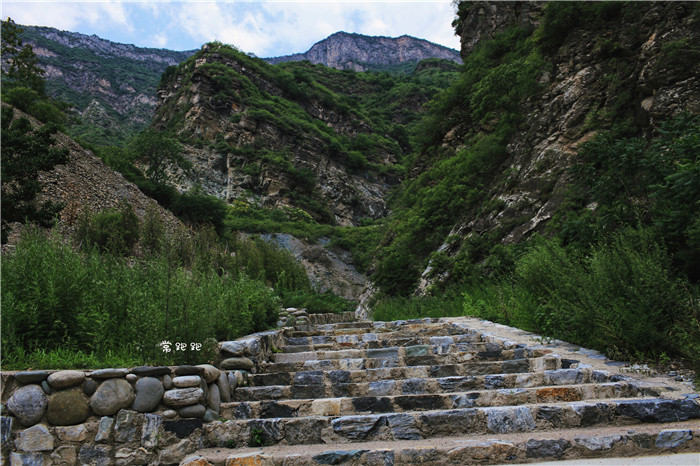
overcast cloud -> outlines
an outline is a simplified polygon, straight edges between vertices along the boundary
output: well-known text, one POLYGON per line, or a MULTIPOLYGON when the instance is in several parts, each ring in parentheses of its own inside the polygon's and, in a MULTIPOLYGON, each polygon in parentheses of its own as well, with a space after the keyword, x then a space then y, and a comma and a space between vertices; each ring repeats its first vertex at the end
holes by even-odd
POLYGON ((46 26, 86 34, 95 34, 104 39, 146 47, 156 47, 177 50, 189 50, 199 48, 203 43, 214 40, 235 45, 242 50, 263 57, 283 55, 305 51, 316 42, 337 31, 354 32, 369 35, 398 36, 406 34, 457 49, 460 43, 451 25, 454 15, 454 7, 450 0, 418 1, 341 1, 330 2, 310 1, 267 1, 263 2, 190 0, 183 2, 157 1, 87 1, 77 2, 24 0, 20 2, 2 1, 2 18, 10 17, 19 24, 46 26))

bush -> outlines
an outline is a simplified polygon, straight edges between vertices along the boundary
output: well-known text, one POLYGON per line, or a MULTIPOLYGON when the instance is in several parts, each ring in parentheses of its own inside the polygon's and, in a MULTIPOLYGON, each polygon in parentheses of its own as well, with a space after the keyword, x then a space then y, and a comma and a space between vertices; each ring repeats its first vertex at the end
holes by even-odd
POLYGON ((80 243, 94 246, 102 251, 117 255, 126 255, 130 253, 139 238, 139 221, 132 208, 126 201, 122 201, 119 208, 98 213, 91 217, 86 211, 80 219, 77 238, 80 243))

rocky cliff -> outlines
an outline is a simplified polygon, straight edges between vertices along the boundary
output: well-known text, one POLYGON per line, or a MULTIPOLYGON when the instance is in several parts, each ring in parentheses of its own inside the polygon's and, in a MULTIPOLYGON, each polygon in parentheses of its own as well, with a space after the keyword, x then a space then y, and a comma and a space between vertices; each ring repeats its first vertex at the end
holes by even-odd
POLYGON ((120 44, 92 36, 45 27, 21 26, 24 31, 22 36, 25 42, 32 45, 42 67, 46 70, 47 90, 52 96, 62 99, 73 105, 82 123, 70 129, 74 134, 94 143, 120 143, 127 137, 145 128, 150 121, 157 103, 156 90, 161 75, 168 66, 177 65, 195 52, 179 52, 161 49, 142 48, 127 44, 120 44))
MULTIPOLYGON (((561 207, 569 187, 569 169, 576 160, 581 146, 601 132, 613 128, 626 134, 645 137, 655 134, 661 122, 683 112, 698 114, 700 110, 700 51, 692 45, 700 42, 700 15, 695 4, 684 2, 602 5, 597 7, 583 4, 556 9, 529 2, 462 2, 456 26, 462 40, 462 55, 466 60, 480 44, 516 27, 542 48, 542 65, 537 73, 537 90, 518 103, 516 111, 522 118, 507 142, 501 163, 492 175, 483 180, 485 197, 455 224, 437 251, 438 256, 453 258, 467 254, 478 258, 485 245, 517 243, 537 232, 543 232, 561 207), (545 30, 540 26, 546 15, 550 15, 545 30)), ((452 109, 457 116, 442 134, 439 144, 446 153, 456 154, 473 142, 475 133, 490 134, 499 123, 499 113, 475 122, 469 115, 474 109, 452 109)), ((449 279, 452 270, 433 259, 423 273, 416 293, 423 294, 433 285, 449 279)), ((432 153, 425 153, 417 160, 413 177, 430 170, 432 153)), ((499 46, 488 45, 496 55, 499 46)), ((528 66, 524 60, 519 66, 528 66)))
POLYGON ((304 70, 286 72, 221 44, 209 44, 165 79, 159 94, 159 103, 153 123, 156 128, 173 131, 184 144, 184 154, 193 164, 192 170, 171 173, 171 179, 182 191, 198 184, 208 193, 230 201, 237 199, 264 207, 284 209, 300 209, 318 221, 350 226, 365 218, 378 218, 387 214, 385 199, 390 188, 399 179, 390 171, 400 153, 397 143, 376 130, 362 115, 338 101, 338 97, 313 81, 304 70), (362 154, 347 150, 360 140, 373 147, 362 154), (305 86, 302 93, 298 87, 300 83, 305 86), (353 160, 353 154, 362 160, 353 160))
POLYGON ((286 56, 267 58, 267 62, 274 64, 283 62, 308 60, 312 63, 319 64, 338 69, 350 69, 356 71, 365 71, 386 68, 397 65, 406 64, 415 64, 422 60, 430 58, 441 58, 460 63, 459 54, 456 50, 406 35, 396 38, 380 36, 368 36, 354 33, 338 32, 315 44, 306 52, 286 56))

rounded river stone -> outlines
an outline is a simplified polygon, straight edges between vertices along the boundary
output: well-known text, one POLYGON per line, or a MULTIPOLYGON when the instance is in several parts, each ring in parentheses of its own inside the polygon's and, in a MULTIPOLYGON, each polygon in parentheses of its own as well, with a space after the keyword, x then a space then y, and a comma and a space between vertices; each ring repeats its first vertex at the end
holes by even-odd
POLYGON ((250 370, 255 367, 254 363, 248 358, 244 357, 234 357, 223 360, 220 365, 223 369, 230 370, 250 370))
POLYGON ((47 380, 50 386, 55 389, 65 388, 80 384, 85 380, 85 372, 74 370, 67 370, 65 371, 60 371, 49 375, 47 380))
POLYGON ((48 399, 42 388, 38 385, 26 385, 16 390, 7 402, 7 408, 17 419, 25 427, 33 426, 41 420, 48 404, 48 399))
POLYGON ((207 383, 211 383, 218 379, 220 374, 220 370, 213 366, 209 364, 203 364, 196 366, 202 368, 205 372, 201 375, 206 381, 207 383))
POLYGON ((132 408, 134 410, 141 413, 153 411, 157 407, 160 402, 164 392, 164 389, 163 385, 159 379, 152 377, 143 377, 136 382, 135 387, 136 393, 132 408))
POLYGON ((129 407, 133 403, 135 396, 133 387, 124 379, 113 378, 107 380, 101 384, 93 395, 90 400, 90 406, 95 413, 102 416, 115 414, 121 409, 129 407))
POLYGON ((43 381, 48 377, 48 373, 44 371, 24 371, 16 373, 14 377, 17 382, 24 384, 39 383, 43 381))
POLYGON ((172 385, 177 388, 197 387, 201 385, 201 380, 200 376, 194 375, 187 376, 177 376, 172 379, 172 385))
POLYGON ((206 411, 206 407, 201 404, 194 404, 196 405, 191 405, 181 408, 178 412, 181 418, 201 418, 205 415, 206 411))
POLYGON ((204 395, 202 388, 196 388, 175 389, 166 391, 163 398, 164 403, 171 406, 184 406, 198 403, 203 399, 204 395))
POLYGON ((58 391, 50 397, 48 404, 47 419, 50 424, 61 426, 76 425, 84 422, 89 416, 89 403, 87 397, 82 393, 81 389, 75 389, 58 391))

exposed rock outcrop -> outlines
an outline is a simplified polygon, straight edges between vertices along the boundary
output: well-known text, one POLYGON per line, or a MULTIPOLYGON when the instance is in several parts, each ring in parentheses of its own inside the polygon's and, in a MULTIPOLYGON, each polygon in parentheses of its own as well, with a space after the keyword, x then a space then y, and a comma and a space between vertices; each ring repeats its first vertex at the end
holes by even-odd
MULTIPOLYGON (((182 191, 198 185, 206 192, 229 201, 240 198, 268 208, 300 208, 319 220, 336 222, 341 225, 352 225, 363 218, 379 218, 387 214, 385 199, 391 185, 399 182, 397 178, 365 170, 351 170, 341 154, 336 154, 323 134, 308 127, 307 131, 290 127, 298 117, 292 113, 274 116, 246 97, 251 91, 245 88, 248 82, 253 83, 262 95, 283 99, 284 93, 280 86, 263 73, 241 63, 233 55, 221 53, 206 44, 193 63, 187 66, 158 93, 160 101, 153 124, 157 128, 167 128, 174 121, 182 122, 173 128, 181 140, 190 141, 183 146, 183 154, 193 165, 191 170, 171 173, 171 179, 182 191), (300 195, 318 201, 332 217, 324 219, 319 211, 309 210, 307 204, 300 200, 300 195), (233 84, 224 89, 218 84, 220 65, 231 73, 233 84), (306 180, 298 178, 300 173, 308 175, 306 180)), ((302 102, 288 101, 298 111, 307 113, 307 121, 317 120, 336 134, 351 137, 372 132, 368 124, 314 99, 302 102)), ((392 165, 397 161, 391 152, 381 151, 372 162, 382 165, 392 165)), ((270 66, 260 62, 260 66, 270 66)))
POLYGON ((395 65, 410 62, 418 62, 427 58, 440 58, 460 62, 459 53, 455 50, 424 40, 405 35, 395 38, 380 36, 368 36, 354 33, 338 32, 313 45, 307 52, 264 59, 270 63, 274 64, 283 62, 308 60, 312 63, 319 64, 339 69, 350 69, 356 71, 367 71, 380 66, 395 65))
MULTIPOLYGON (((698 43, 700 36, 694 4, 686 2, 660 3, 636 4, 637 13, 632 20, 621 14, 617 26, 590 30, 590 25, 579 25, 566 33, 565 41, 546 59, 552 63, 540 76, 541 91, 521 104, 519 112, 527 116, 507 145, 508 157, 487 189, 487 201, 499 207, 471 214, 455 225, 450 234, 452 241, 444 243, 439 250, 452 257, 457 254, 467 238, 502 230, 501 242, 505 244, 520 242, 536 232, 542 232, 564 200, 568 184, 567 168, 571 166, 581 145, 615 122, 605 119, 605 112, 614 106, 625 109, 624 116, 629 117, 642 136, 652 134, 661 122, 682 112, 700 113, 700 64, 679 66, 669 54, 675 43, 698 43)), ((525 23, 537 25, 543 11, 539 4, 520 2, 475 3, 463 19, 461 28, 462 54, 466 57, 480 40, 491 37, 509 26, 525 23)), ((416 293, 423 294, 434 284, 446 278, 450 271, 438 271, 429 265, 424 272, 416 293)), ((464 144, 465 127, 457 126, 447 133, 442 145, 457 148, 464 144)))

